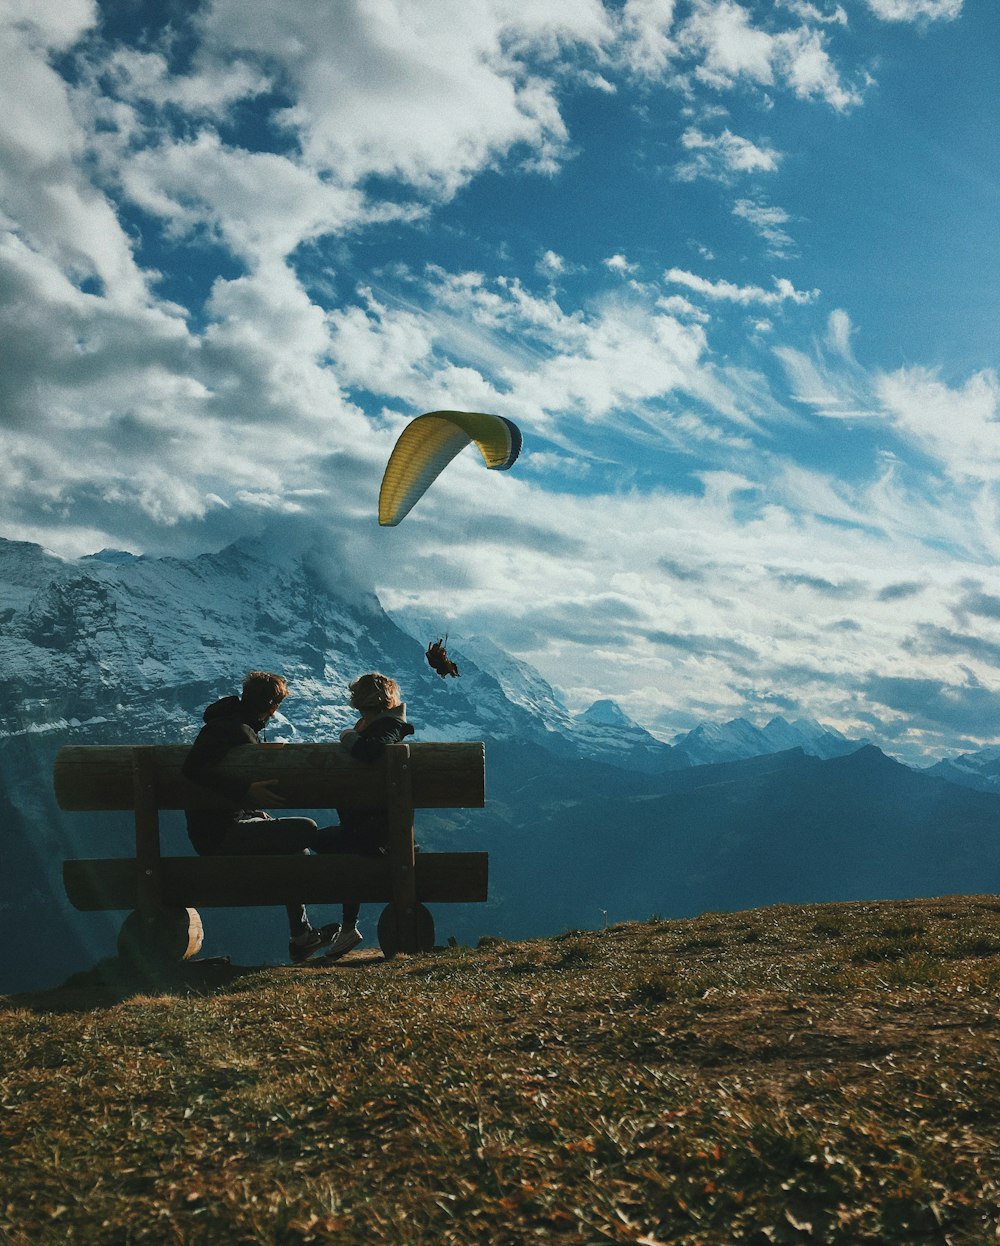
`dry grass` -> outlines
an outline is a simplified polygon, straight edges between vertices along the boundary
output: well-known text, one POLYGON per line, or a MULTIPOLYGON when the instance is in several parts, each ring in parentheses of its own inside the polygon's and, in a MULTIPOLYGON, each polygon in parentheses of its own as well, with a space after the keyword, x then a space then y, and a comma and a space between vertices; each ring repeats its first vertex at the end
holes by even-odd
POLYGON ((252 970, 197 965, 145 996, 97 972, 47 994, 1 1001, 0 1238, 13 1246, 59 1243, 517 1243, 537 1241, 727 1246, 733 1243, 984 1243, 998 1240, 1000 1217, 1000 1074, 997 1061, 1000 903, 984 898, 794 907, 625 926, 522 943, 497 941, 386 962, 356 955, 341 967, 252 970))

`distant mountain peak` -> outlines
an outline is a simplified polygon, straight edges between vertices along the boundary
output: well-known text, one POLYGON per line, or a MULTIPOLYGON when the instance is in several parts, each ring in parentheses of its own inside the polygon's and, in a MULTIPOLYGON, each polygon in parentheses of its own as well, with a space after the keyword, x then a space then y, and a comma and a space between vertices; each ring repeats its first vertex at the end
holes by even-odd
POLYGON ((105 548, 97 552, 84 556, 85 559, 103 562, 114 563, 123 563, 133 560, 139 556, 128 551, 112 548, 105 548))
POLYGON ((633 728, 637 725, 618 705, 613 699, 605 698, 597 700, 578 717, 588 722, 596 724, 620 727, 633 728))
POLYGON ((760 728, 742 716, 723 723, 702 722, 686 733, 675 736, 671 743, 695 765, 731 761, 801 748, 806 754, 826 759, 852 752, 867 741, 852 740, 812 719, 801 717, 791 723, 781 715, 776 715, 760 728))

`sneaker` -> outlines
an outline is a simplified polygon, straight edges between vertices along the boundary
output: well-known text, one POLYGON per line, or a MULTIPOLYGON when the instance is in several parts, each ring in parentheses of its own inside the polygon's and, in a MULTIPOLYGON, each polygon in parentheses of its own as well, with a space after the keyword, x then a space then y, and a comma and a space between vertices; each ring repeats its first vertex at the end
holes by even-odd
POLYGON ((332 962, 339 959, 361 942, 363 937, 357 927, 341 930, 334 940, 328 952, 321 958, 323 962, 332 962))
POLYGON ((318 929, 310 928, 301 935, 293 937, 289 942, 289 957, 293 963, 298 964, 305 962, 308 958, 318 951, 327 947, 336 940, 340 932, 340 924, 332 923, 318 929))

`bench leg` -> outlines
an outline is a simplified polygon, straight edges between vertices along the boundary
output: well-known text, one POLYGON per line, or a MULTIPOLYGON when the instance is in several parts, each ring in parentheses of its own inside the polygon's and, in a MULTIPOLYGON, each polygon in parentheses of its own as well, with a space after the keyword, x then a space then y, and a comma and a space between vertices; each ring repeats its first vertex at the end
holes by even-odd
POLYGON ((118 935, 118 952, 121 957, 138 965, 160 965, 179 962, 195 956, 202 946, 203 928, 199 913, 194 908, 178 908, 158 906, 144 906, 128 915, 118 935))
POLYGON ((432 915, 426 907, 418 902, 408 909, 401 909, 394 901, 384 908, 379 920, 377 930, 379 944, 387 960, 399 952, 413 953, 431 951, 434 946, 434 925, 432 915))

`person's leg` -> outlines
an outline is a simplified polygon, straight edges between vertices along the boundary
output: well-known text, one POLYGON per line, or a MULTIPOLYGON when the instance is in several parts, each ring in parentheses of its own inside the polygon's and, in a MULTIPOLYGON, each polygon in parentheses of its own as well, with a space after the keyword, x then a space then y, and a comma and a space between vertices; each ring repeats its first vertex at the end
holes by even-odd
MULTIPOLYGON (((324 843, 327 838, 312 819, 301 817, 260 818, 233 823, 214 851, 219 855, 268 855, 306 853, 317 843, 324 843)), ((294 939, 303 937, 312 929, 305 906, 299 902, 286 905, 290 936, 294 939)))
MULTIPOLYGON (((370 850, 356 831, 346 827, 337 825, 318 829, 316 833, 316 851, 321 853, 370 855, 370 850)), ((324 960, 335 960, 362 941, 362 937, 357 928, 361 905, 357 902, 345 902, 342 907, 342 921, 340 929, 324 960)))

